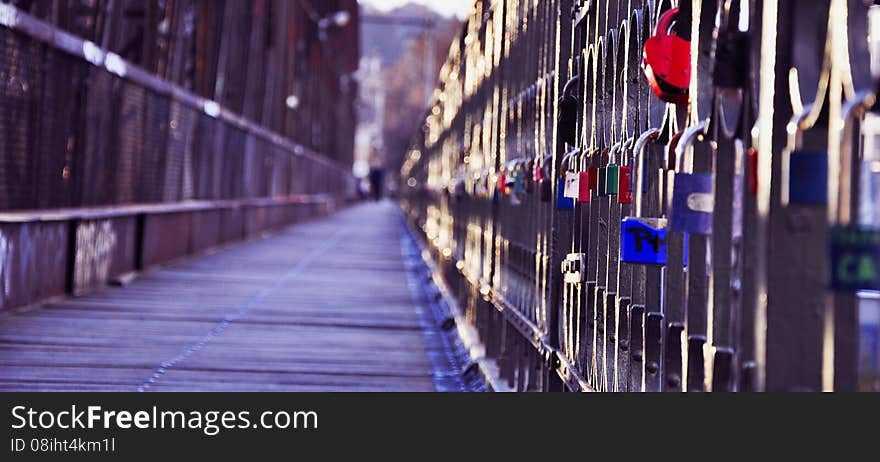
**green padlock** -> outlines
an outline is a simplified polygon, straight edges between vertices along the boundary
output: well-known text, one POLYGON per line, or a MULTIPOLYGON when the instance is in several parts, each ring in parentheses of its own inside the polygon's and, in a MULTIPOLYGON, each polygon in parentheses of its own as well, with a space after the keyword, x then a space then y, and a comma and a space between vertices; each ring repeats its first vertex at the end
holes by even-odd
POLYGON ((521 168, 516 171, 514 178, 514 191, 516 195, 520 196, 524 196, 527 194, 526 181, 526 174, 521 168))
POLYGON ((609 163, 606 168, 606 174, 604 195, 606 196, 617 195, 619 191, 619 181, 620 169, 617 161, 617 157, 623 143, 616 143, 611 149, 609 155, 610 158, 609 163))
POLYGON ((619 191, 619 179, 620 169, 617 164, 609 164, 607 168, 606 179, 606 195, 617 195, 619 191))

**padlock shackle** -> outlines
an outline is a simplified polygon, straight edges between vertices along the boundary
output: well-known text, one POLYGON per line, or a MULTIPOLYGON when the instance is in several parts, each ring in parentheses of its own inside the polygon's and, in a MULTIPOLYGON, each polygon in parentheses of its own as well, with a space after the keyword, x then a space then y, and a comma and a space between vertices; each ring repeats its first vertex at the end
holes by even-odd
POLYGON ((670 9, 663 13, 659 19, 657 24, 656 29, 655 35, 660 36, 666 36, 671 35, 672 29, 672 23, 677 20, 680 11, 680 7, 676 7, 670 9))
POLYGON ((529 161, 530 159, 529 158, 521 157, 522 158, 517 158, 512 160, 508 162, 507 167, 509 171, 513 171, 518 168, 521 164, 529 161))
POLYGON ((642 172, 644 165, 644 153, 649 142, 658 138, 662 132, 656 128, 651 128, 641 134, 635 142, 633 147, 634 157, 636 161, 632 174, 635 176, 636 194, 636 216, 641 217, 642 207, 642 192, 644 188, 644 178, 642 172))
POLYGON ((586 163, 587 159, 593 156, 601 150, 599 148, 595 148, 591 150, 584 150, 580 155, 579 159, 581 170, 586 170, 586 163))
POLYGON ((610 149, 609 154, 609 163, 616 163, 617 159, 617 155, 621 149, 623 145, 623 141, 620 141, 612 146, 610 149))
MULTIPOLYGON (((630 137, 630 138, 623 140, 620 148, 621 152, 625 152, 629 151, 631 154, 631 150, 635 142, 635 137, 630 137)), ((629 166, 631 162, 628 162, 630 156, 622 156, 621 165, 624 166, 629 166)))
POLYGON ((639 137, 635 142, 633 149, 634 154, 637 159, 641 162, 645 148, 649 142, 658 138, 661 133, 661 130, 656 128, 651 128, 642 133, 639 137))
POLYGON ((580 75, 576 75, 567 82, 564 87, 562 94, 562 98, 571 97, 575 97, 571 93, 576 89, 578 84, 580 81, 580 75))
POLYGON ((787 148, 791 152, 798 150, 800 146, 800 135, 803 130, 802 128, 804 123, 810 118, 813 110, 813 104, 809 104, 804 106, 800 112, 793 115, 789 123, 786 128, 788 135, 788 144, 787 148))
POLYGON ((575 150, 570 152, 564 156, 561 162, 561 166, 565 170, 560 172, 563 174, 566 172, 571 171, 571 159, 580 155, 580 150, 575 150))
POLYGON ((874 107, 877 101, 877 96, 873 91, 865 90, 864 91, 858 92, 852 100, 848 101, 844 104, 843 115, 843 119, 845 124, 851 123, 851 121, 869 111, 874 107))
POLYGON ((533 170, 532 174, 535 181, 543 181, 548 177, 546 169, 546 162, 550 159, 552 159, 552 155, 540 156, 540 154, 537 158, 531 160, 535 163, 531 167, 536 170, 533 170), (536 173, 539 170, 540 172, 540 179, 536 173))
POLYGON ((705 136, 709 124, 709 120, 704 120, 686 129, 676 147, 675 151, 677 168, 679 173, 685 173, 683 161, 690 147, 692 147, 700 136, 705 136))

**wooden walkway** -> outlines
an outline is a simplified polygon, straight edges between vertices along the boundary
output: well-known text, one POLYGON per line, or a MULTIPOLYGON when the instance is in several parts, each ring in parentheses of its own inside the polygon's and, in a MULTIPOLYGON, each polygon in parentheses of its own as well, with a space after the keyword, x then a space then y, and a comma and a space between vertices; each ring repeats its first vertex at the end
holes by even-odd
POLYGON ((399 208, 391 203, 359 205, 324 220, 297 225, 271 237, 227 249, 149 273, 124 288, 109 288, 81 297, 50 303, 30 311, 0 315, 0 391, 434 391, 433 371, 401 251, 401 225, 399 208))

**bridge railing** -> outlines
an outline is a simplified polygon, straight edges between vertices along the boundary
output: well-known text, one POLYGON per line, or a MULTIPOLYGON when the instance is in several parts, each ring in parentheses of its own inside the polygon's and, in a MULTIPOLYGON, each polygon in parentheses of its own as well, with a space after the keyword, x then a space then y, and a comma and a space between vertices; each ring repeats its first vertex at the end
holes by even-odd
POLYGON ((0 309, 22 306, 65 292, 76 293, 115 280, 130 273, 227 243, 255 236, 267 230, 329 212, 353 198, 354 182, 349 169, 221 107, 218 103, 197 96, 126 61, 119 56, 27 14, 8 4, 0 4, 0 249, 0 309))
POLYGON ((878 389, 877 292, 877 241, 876 146, 875 74, 868 69, 880 54, 865 47, 870 17, 877 28, 880 11, 860 1, 545 0, 534 2, 509 0, 477 3, 464 34, 453 45, 422 130, 416 136, 402 171, 404 206, 415 229, 422 233, 466 318, 480 332, 488 357, 499 362, 501 379, 517 390, 669 391, 832 390, 878 389), (643 50, 663 14, 679 6, 675 34, 690 38, 692 58, 688 104, 668 104, 656 97, 644 75, 643 50), (797 194, 827 196, 825 201, 786 197, 782 192, 805 183, 797 194), (797 133, 788 133, 795 114, 797 133), (864 265, 859 277, 854 260, 864 265))

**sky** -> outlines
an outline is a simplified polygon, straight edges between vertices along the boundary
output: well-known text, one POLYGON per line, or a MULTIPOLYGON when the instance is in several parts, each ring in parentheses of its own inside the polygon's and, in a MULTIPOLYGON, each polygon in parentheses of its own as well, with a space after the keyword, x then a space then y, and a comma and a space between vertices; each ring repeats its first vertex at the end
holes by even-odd
POLYGON ((454 15, 463 18, 470 13, 473 4, 473 0, 359 0, 360 3, 375 6, 381 10, 386 11, 408 3, 414 3, 426 5, 445 15, 450 16, 454 15))

